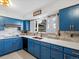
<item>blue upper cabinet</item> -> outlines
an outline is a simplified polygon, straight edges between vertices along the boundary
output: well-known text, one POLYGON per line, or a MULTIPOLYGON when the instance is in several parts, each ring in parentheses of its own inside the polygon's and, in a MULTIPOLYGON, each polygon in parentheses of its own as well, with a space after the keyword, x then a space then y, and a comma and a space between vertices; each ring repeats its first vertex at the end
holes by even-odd
POLYGON ((20 26, 20 30, 29 31, 30 29, 30 21, 28 20, 21 20, 12 18, 1 16, 0 17, 0 30, 4 30, 5 26, 3 26, 8 24, 11 25, 9 24, 19 25, 20 26))
POLYGON ((29 31, 30 29, 30 21, 28 20, 24 20, 23 23, 23 30, 25 31, 29 31))
POLYGON ((0 31, 3 30, 4 30, 4 20, 1 16, 0 18, 0 31))
POLYGON ((0 30, 4 30, 5 26, 3 25, 10 24, 19 25, 22 31, 23 29, 23 20, 16 19, 7 17, 1 16, 0 17, 0 30))
POLYGON ((4 21, 5 19, 4 23, 7 24, 13 24, 20 25, 20 27, 23 23, 23 21, 18 19, 11 18, 7 17, 4 17, 4 21))
POLYGON ((75 5, 73 6, 59 10, 59 16, 60 20, 59 23, 60 21, 59 25, 60 31, 79 31, 79 5, 75 5))

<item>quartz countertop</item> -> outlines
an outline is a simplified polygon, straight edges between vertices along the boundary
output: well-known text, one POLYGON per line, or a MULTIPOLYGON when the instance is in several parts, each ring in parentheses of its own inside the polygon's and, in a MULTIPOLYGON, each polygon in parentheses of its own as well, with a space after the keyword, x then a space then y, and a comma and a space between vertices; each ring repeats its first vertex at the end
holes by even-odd
POLYGON ((22 35, 21 37, 31 38, 31 39, 40 41, 45 42, 52 44, 54 44, 65 47, 74 49, 79 50, 79 43, 77 42, 78 43, 75 42, 65 41, 57 39, 53 39, 42 37, 44 38, 40 39, 33 38, 34 36, 22 35))

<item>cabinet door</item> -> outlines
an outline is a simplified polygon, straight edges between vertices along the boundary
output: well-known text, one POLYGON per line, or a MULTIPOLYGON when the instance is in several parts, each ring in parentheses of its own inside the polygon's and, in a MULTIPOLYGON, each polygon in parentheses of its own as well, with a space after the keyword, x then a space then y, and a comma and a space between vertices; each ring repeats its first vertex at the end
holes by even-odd
POLYGON ((79 19, 75 20, 73 22, 74 29, 75 31, 79 31, 79 24, 78 26, 79 22, 79 19))
POLYGON ((51 50, 51 59, 63 59, 64 55, 62 54, 64 53, 56 50, 52 49, 51 50))
POLYGON ((38 58, 39 59, 40 59, 40 45, 38 44, 34 44, 34 56, 38 58))
POLYGON ((34 44, 32 39, 28 39, 28 52, 32 54, 33 56, 34 54, 34 44))
POLYGON ((50 48, 42 46, 41 47, 41 59, 50 59, 50 48))
POLYGON ((64 54, 64 59, 79 59, 78 57, 76 57, 66 54, 64 54))
POLYGON ((12 50, 12 40, 6 39, 2 40, 0 42, 0 55, 4 55, 11 52, 12 50))
POLYGON ((0 31, 3 30, 4 30, 4 18, 2 17, 0 17, 0 31))
POLYGON ((70 10, 72 9, 68 8, 64 8, 66 9, 61 9, 59 12, 59 16, 60 20, 59 23, 60 21, 59 25, 60 31, 69 31, 70 30, 70 26, 72 23, 72 19, 70 15, 70 10))
POLYGON ((5 46, 5 53, 8 53, 12 51, 13 50, 12 46, 12 42, 14 42, 10 39, 5 39, 5 44, 4 42, 5 46))
POLYGON ((28 31, 30 30, 30 21, 27 20, 26 22, 24 19, 23 24, 23 30, 28 31))
POLYGON ((12 39, 13 43, 12 41, 12 46, 13 50, 17 50, 22 49, 23 45, 22 43, 22 39, 20 38, 14 38, 12 39))
POLYGON ((24 48, 23 47, 23 42, 21 38, 17 38, 16 44, 17 46, 16 45, 17 50, 20 49, 24 48))
POLYGON ((0 40, 0 56, 4 55, 5 53, 5 43, 4 45, 5 41, 4 40, 0 40))

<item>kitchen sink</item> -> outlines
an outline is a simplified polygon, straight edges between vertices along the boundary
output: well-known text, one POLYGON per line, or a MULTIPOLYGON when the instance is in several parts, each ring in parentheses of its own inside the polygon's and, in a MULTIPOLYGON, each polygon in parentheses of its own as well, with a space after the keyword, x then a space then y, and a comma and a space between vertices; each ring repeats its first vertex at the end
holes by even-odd
POLYGON ((42 39, 42 37, 38 37, 36 36, 32 38, 38 39, 42 39))

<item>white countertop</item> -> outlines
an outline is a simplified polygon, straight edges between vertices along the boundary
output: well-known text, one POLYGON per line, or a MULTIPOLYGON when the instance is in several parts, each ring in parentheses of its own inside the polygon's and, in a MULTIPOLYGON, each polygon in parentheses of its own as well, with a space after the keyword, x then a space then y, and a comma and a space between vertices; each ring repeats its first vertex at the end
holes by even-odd
POLYGON ((74 49, 79 50, 79 43, 74 42, 62 41, 64 40, 52 39, 42 37, 44 38, 42 39, 38 39, 32 38, 35 36, 23 36, 25 35, 21 36, 22 37, 30 38, 36 40, 49 43, 59 45, 65 47, 71 48, 74 49))

